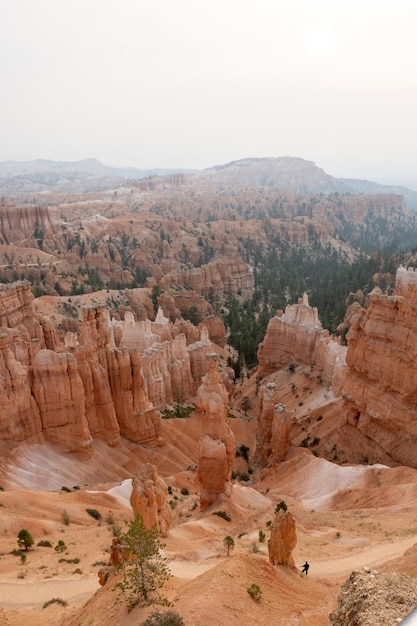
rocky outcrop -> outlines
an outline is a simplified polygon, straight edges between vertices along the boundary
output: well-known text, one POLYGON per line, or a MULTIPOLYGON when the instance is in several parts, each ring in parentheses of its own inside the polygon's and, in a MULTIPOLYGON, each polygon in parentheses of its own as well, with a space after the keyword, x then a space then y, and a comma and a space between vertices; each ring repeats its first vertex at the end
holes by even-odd
POLYGON ((369 441, 369 461, 378 462, 386 453, 397 463, 417 467, 417 390, 415 381, 417 376, 417 283, 415 270, 406 272, 402 267, 397 274, 397 286, 393 296, 383 295, 377 287, 368 297, 369 305, 357 316, 348 333, 347 370, 343 385, 344 407, 348 425, 360 431, 369 441))
POLYGON ((155 268, 153 274, 155 280, 162 290, 171 287, 184 287, 193 291, 199 295, 207 296, 212 289, 215 292, 224 292, 236 294, 239 290, 243 292, 247 291, 251 293, 254 287, 254 279, 253 272, 249 266, 239 256, 234 259, 216 261, 200 267, 195 267, 191 269, 181 270, 169 273, 162 269, 155 268))
POLYGON ((296 568, 292 554, 297 542, 296 527, 294 518, 290 512, 280 509, 276 514, 270 529, 271 535, 268 544, 269 562, 274 565, 284 565, 296 571, 296 568))
POLYGON ((145 525, 149 530, 152 526, 156 525, 158 532, 162 537, 166 537, 172 521, 172 514, 171 509, 166 499, 167 491, 167 487, 165 482, 159 475, 155 466, 149 463, 147 463, 140 468, 137 475, 133 480, 130 501, 134 514, 142 516, 145 525))
POLYGON ((159 440, 161 425, 160 415, 149 400, 143 373, 140 349, 134 345, 127 347, 116 347, 108 313, 103 307, 84 307, 79 310, 79 321, 74 321, 73 330, 60 338, 51 323, 35 315, 32 307, 33 297, 28 283, 19 283, 0 290, 0 314, 2 325, 0 329, 0 375, 3 383, 0 387, 0 409, 1 439, 10 441, 51 442, 65 452, 76 452, 88 457, 92 452, 91 443, 93 438, 103 439, 111 445, 118 445, 121 434, 135 442, 154 444, 159 440))
POLYGON ((314 367, 322 372, 323 382, 328 385, 334 385, 337 392, 340 387, 345 366, 346 350, 345 346, 340 345, 340 341, 330 336, 329 332, 323 328, 319 320, 317 308, 309 306, 308 297, 305 293, 296 305, 288 305, 284 313, 280 312, 270 320, 265 337, 258 350, 258 376, 261 378, 274 371, 291 365, 296 366, 302 364, 314 367))
MULTIPOLYGON (((353 571, 342 587, 338 600, 338 605, 329 615, 329 626, 379 626, 383 624, 397 624, 413 610, 417 603, 417 583, 414 577, 390 573, 382 573, 365 568, 359 571, 353 571)), ((413 612, 413 617, 406 621, 408 626, 415 624, 416 617, 413 612)))
POLYGON ((199 457, 197 477, 201 485, 200 509, 204 510, 216 501, 221 494, 231 495, 231 473, 235 452, 235 439, 227 421, 227 412, 228 394, 222 382, 217 366, 218 357, 216 353, 207 355, 208 363, 208 372, 203 378, 197 394, 196 409, 201 418, 201 433, 199 445, 199 457))
POLYGON ((290 440, 291 418, 290 414, 283 405, 276 402, 276 386, 273 382, 260 387, 259 394, 259 414, 256 433, 257 441, 257 452, 262 463, 270 465, 285 460, 290 445, 290 440))

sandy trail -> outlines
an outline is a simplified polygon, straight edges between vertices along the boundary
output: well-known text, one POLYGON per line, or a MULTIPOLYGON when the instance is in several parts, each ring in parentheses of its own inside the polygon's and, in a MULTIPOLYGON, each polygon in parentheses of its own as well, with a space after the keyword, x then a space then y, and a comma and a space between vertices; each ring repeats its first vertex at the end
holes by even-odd
POLYGON ((42 608, 43 604, 53 598, 61 598, 70 603, 79 603, 89 598, 100 586, 96 575, 90 578, 62 580, 51 580, 32 582, 0 582, 0 603, 3 608, 16 610, 42 608))
POLYGON ((382 543, 371 546, 362 551, 347 557, 323 560, 310 561, 311 568, 310 573, 312 577, 319 578, 333 576, 338 576, 349 575, 351 571, 365 567, 375 568, 389 560, 400 557, 417 542, 417 535, 405 539, 396 541, 392 543, 382 543))

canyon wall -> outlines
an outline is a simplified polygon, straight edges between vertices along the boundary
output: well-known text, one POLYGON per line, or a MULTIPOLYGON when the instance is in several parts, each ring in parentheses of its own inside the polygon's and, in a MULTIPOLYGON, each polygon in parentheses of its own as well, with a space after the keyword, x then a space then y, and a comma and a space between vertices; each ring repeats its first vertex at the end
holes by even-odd
MULTIPOLYGON (((306 296, 296 305, 287 306, 284 314, 279 312, 270 322, 265 338, 260 347, 258 376, 262 377, 278 369, 301 365, 307 365, 319 371, 324 384, 331 387, 334 394, 344 398, 338 417, 345 432, 355 430, 355 441, 359 441, 369 462, 390 462, 417 468, 417 270, 400 267, 397 272, 395 290, 392 296, 384 295, 377 286, 368 296, 366 302, 367 308, 354 307, 347 317, 350 327, 346 335, 348 346, 344 347, 321 327, 316 310, 309 307, 306 296)), ((274 436, 274 429, 278 428, 277 413, 279 406, 274 404, 274 389, 268 384, 260 388, 260 413, 257 436, 257 450, 263 463, 278 462, 285 447, 285 426, 280 437, 274 436)))
POLYGON ((348 332, 347 371, 344 379, 342 393, 345 399, 345 409, 348 424, 357 428, 371 443, 368 458, 375 463, 386 453, 397 463, 417 467, 417 274, 414 269, 405 270, 402 266, 397 273, 394 296, 383 295, 377 287, 368 297, 369 305, 354 320, 348 332))
POLYGON ((321 372, 324 384, 335 387, 336 392, 340 391, 345 367, 346 347, 340 345, 340 341, 330 336, 329 332, 323 328, 319 320, 317 308, 309 306, 308 297, 305 293, 296 305, 287 305, 284 314, 280 311, 270 320, 265 337, 258 350, 258 376, 261 378, 272 372, 285 367, 301 365, 307 365, 321 372))
POLYGON ((158 408, 185 400, 195 393, 206 366, 206 354, 212 346, 206 327, 196 328, 188 323, 174 325, 159 311, 155 321, 136 321, 132 312, 125 311, 125 320, 111 321, 107 309, 101 306, 81 306, 77 310, 79 317, 71 322, 71 331, 55 328, 49 319, 34 313, 30 284, 22 282, 0 287, 0 440, 36 443, 51 442, 65 452, 76 452, 88 457, 92 452, 92 439, 99 438, 113 446, 119 445, 121 435, 136 442, 154 445, 160 438, 161 420, 158 408))

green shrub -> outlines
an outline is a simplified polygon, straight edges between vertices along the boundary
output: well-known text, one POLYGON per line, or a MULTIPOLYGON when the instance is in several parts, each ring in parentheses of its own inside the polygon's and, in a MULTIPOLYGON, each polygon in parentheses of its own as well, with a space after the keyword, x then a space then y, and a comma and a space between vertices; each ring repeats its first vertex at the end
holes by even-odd
POLYGON ((102 520, 102 516, 100 512, 96 509, 86 508, 88 509, 85 509, 88 514, 89 515, 95 519, 95 520, 100 521, 102 520))
POLYGON ((285 501, 282 500, 277 504, 275 509, 275 513, 277 513, 281 510, 283 510, 285 513, 288 509, 288 507, 285 502, 285 501))
POLYGON ((55 551, 59 552, 63 552, 68 548, 63 540, 59 540, 57 544, 54 548, 55 551))
POLYGON ((188 496, 189 495, 189 491, 186 487, 182 487, 184 488, 181 488, 181 494, 185 496, 188 496))
POLYGON ((263 543, 264 542, 266 537, 265 532, 261 529, 260 529, 258 534, 259 542, 263 543))
POLYGON ((61 489, 61 491, 67 492, 71 492, 71 489, 66 486, 62 486, 61 489))
POLYGON ((224 511, 216 511, 212 513, 212 515, 216 515, 222 518, 226 521, 231 522, 231 517, 224 511))
POLYGON ((61 598, 54 598, 48 601, 47 601, 43 604, 43 608, 47 608, 50 605, 54 603, 58 604, 62 606, 67 606, 68 604, 69 603, 61 598))
POLYGON ((240 473, 240 479, 245 482, 248 482, 250 479, 250 477, 248 473, 240 473))
POLYGON ((79 558, 70 559, 62 558, 57 562, 61 563, 63 562, 73 564, 77 564, 81 561, 80 560, 79 558))
POLYGON ((19 547, 24 548, 26 552, 30 546, 31 547, 34 543, 34 540, 31 534, 28 530, 23 528, 19 531, 17 541, 19 547))
POLYGON ((248 594, 252 597, 251 598, 258 602, 259 602, 261 598, 262 592, 259 586, 259 585, 252 583, 247 589, 248 594))
POLYGON ((46 540, 40 540, 37 545, 37 546, 42 547, 52 547, 52 543, 50 541, 46 540))
POLYGON ((186 626, 181 616, 176 612, 172 611, 168 611, 164 613, 160 613, 157 611, 152 612, 146 620, 142 622, 141 626, 186 626))

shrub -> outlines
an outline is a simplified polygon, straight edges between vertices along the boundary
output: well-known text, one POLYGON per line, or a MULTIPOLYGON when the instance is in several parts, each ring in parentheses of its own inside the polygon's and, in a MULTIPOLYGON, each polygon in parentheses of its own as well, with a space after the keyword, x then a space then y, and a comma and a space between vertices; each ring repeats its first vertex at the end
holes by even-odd
POLYGON ((54 548, 55 551, 59 552, 63 552, 68 548, 63 540, 59 540, 57 544, 54 548))
POLYGON ((227 556, 229 556, 229 552, 234 549, 234 541, 232 537, 231 536, 227 536, 223 539, 223 543, 227 551, 227 556))
POLYGON ((214 515, 218 516, 222 518, 226 521, 231 522, 231 517, 224 511, 216 511, 211 514, 214 515))
POLYGON ((67 492, 71 492, 71 489, 66 486, 62 486, 61 489, 61 491, 67 492))
POLYGON ((251 552, 255 554, 259 552, 259 547, 257 543, 253 542, 251 548, 251 552))
POLYGON ((70 517, 67 511, 65 510, 63 510, 62 513, 62 521, 64 525, 69 525, 70 523, 70 517))
POLYGON ((30 547, 34 544, 34 540, 31 534, 28 530, 23 528, 19 531, 17 541, 18 545, 22 548, 22 547, 27 551, 29 547, 30 547))
POLYGON ((276 506, 275 511, 276 514, 277 512, 278 514, 279 510, 283 510, 285 513, 288 509, 288 507, 285 502, 286 501, 281 500, 276 506))
POLYGON ((42 547, 52 547, 52 543, 50 541, 46 540, 40 540, 37 545, 37 546, 42 547))
POLYGON ((58 604, 62 606, 67 606, 68 604, 69 603, 61 598, 54 598, 48 601, 47 601, 43 604, 43 608, 47 608, 50 605, 54 603, 58 604))
POLYGON ((21 563, 24 564, 26 562, 27 556, 25 553, 21 553, 20 555, 21 563))
POLYGON ((248 473, 240 473, 240 479, 245 482, 248 482, 250 479, 250 477, 248 473))
POLYGON ((182 487, 184 488, 181 488, 181 494, 185 496, 188 496, 189 495, 189 491, 186 487, 182 487))
POLYGON ((248 594, 252 597, 251 598, 258 602, 260 601, 262 593, 261 589, 258 584, 252 583, 247 589, 248 594))
POLYGON ((95 519, 95 520, 100 521, 102 520, 102 516, 100 512, 96 509, 86 508, 88 509, 85 509, 88 514, 89 515, 95 519))
POLYGON ((57 562, 61 563, 63 562, 73 564, 77 564, 81 561, 80 560, 79 558, 70 559, 62 558, 57 562))
POLYGON ((141 626, 186 626, 181 616, 176 612, 172 611, 168 611, 164 613, 160 613, 157 611, 152 612, 146 620, 142 622, 141 626))
POLYGON ((265 532, 261 529, 260 529, 258 534, 259 542, 263 543, 264 542, 266 537, 265 532))

